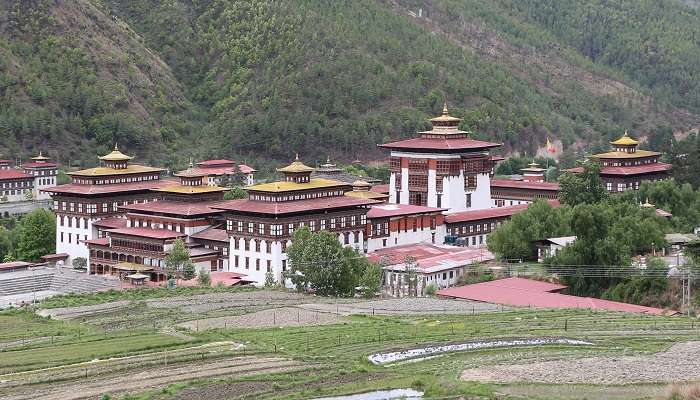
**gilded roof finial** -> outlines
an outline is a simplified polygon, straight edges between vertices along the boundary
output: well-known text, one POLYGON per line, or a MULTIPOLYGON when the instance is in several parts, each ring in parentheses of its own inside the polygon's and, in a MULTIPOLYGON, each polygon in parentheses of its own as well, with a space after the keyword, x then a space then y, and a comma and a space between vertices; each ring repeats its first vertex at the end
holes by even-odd
POLYGON ((447 116, 448 114, 448 110, 447 103, 445 100, 444 102, 442 114, 443 115, 447 116))
POLYGON ((295 161, 299 161, 299 156, 298 151, 295 156, 295 161))
POLYGON ((114 151, 119 151, 118 148, 118 142, 115 141, 114 151))
POLYGON ((42 150, 40 150, 39 155, 39 157, 43 157, 42 152, 42 150))
POLYGON ((331 157, 327 156, 327 164, 330 164, 330 158, 331 157))
POLYGON ((193 168, 194 166, 193 162, 193 158, 191 157, 190 156, 189 164, 189 168, 193 168))

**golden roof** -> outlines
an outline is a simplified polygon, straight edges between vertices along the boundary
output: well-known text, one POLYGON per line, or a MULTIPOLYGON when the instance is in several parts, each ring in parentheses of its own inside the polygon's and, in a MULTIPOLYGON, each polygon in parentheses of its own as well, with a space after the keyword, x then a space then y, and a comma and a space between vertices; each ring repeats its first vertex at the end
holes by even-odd
POLYGON ((115 144, 114 150, 110 153, 104 156, 99 157, 100 160, 105 161, 128 161, 132 159, 133 157, 128 156, 119 151, 118 148, 117 144, 115 144))
POLYGON ((342 186, 347 186, 346 183, 334 180, 321 178, 310 179, 309 182, 302 183, 283 181, 274 182, 255 185, 248 187, 248 191, 274 192, 274 193, 312 189, 342 186))
POLYGON ((68 172, 67 175, 76 176, 98 176, 121 175, 126 175, 153 172, 160 172, 165 171, 161 168, 149 167, 136 164, 132 164, 124 168, 117 169, 108 167, 96 167, 73 172, 68 172))
POLYGON ((433 122, 459 122, 462 120, 459 118, 453 117, 449 115, 447 105, 445 101, 443 108, 442 114, 439 116, 431 119, 430 121, 433 122))
POLYGON ((172 193, 179 194, 195 194, 208 193, 228 191, 224 187, 204 185, 198 186, 172 185, 174 186, 168 186, 161 188, 153 189, 151 190, 162 192, 172 193))
POLYGON ((352 183, 353 188, 354 187, 371 187, 371 185, 367 182, 363 180, 357 180, 352 183))
POLYGON ((35 161, 45 161, 49 160, 49 158, 44 156, 43 155, 41 150, 40 149, 39 155, 35 157, 30 158, 35 161))
POLYGON ((311 172, 315 169, 310 167, 302 163, 299 159, 298 154, 297 154, 294 161, 289 165, 285 167, 276 169, 277 171, 285 173, 300 173, 311 172))
POLYGON ((623 135, 623 136, 616 140, 611 142, 610 143, 614 145, 637 145, 639 142, 631 138, 628 134, 627 130, 626 129, 623 135))
POLYGON ((344 194, 347 196, 365 199, 376 200, 383 200, 387 199, 390 195, 370 191, 366 190, 359 191, 353 190, 344 194))
POLYGON ((642 150, 637 150, 636 152, 632 153, 615 151, 597 154, 590 156, 596 158, 606 158, 604 159, 612 158, 629 159, 636 158, 640 158, 659 155, 662 153, 652 151, 642 150))

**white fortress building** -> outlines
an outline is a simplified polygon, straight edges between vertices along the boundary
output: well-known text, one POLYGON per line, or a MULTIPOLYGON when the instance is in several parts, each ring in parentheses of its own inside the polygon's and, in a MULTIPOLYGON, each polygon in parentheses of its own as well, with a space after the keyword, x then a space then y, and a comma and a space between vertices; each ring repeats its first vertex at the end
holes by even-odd
POLYGON ((391 150, 390 167, 389 202, 393 203, 441 208, 447 209, 447 213, 490 208, 492 204, 490 189, 490 178, 496 161, 490 155, 490 149, 501 146, 501 144, 470 139, 468 132, 459 130, 460 119, 449 115, 446 104, 441 116, 431 119, 432 130, 419 133, 420 137, 379 145, 391 150))

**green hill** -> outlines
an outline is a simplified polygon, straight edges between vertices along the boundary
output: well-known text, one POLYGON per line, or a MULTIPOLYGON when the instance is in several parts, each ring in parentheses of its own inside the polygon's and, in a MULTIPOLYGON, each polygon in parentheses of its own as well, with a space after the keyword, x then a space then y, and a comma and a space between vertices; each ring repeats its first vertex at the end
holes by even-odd
POLYGON ((504 142, 504 152, 535 152, 548 136, 561 142, 565 148, 595 151, 626 128, 638 135, 655 137, 670 128, 682 133, 698 125, 700 110, 698 47, 700 20, 697 10, 679 1, 584 1, 506 0, 352 0, 239 1, 229 0, 82 0, 76 1, 4 0, 0 23, 0 151, 24 154, 41 144, 83 163, 95 162, 92 155, 115 142, 149 162, 178 166, 191 154, 200 157, 234 157, 263 164, 271 160, 286 160, 299 151, 309 163, 329 156, 345 160, 382 158, 377 143, 414 134, 448 100, 452 114, 464 117, 463 128, 475 131, 475 136, 504 142))

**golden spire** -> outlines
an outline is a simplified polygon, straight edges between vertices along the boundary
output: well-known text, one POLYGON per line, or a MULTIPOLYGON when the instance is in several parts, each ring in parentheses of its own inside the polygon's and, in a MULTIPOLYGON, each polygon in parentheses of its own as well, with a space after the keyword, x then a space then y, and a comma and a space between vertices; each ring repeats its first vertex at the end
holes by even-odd
POLYGON ((442 115, 447 116, 448 114, 448 110, 447 103, 445 100, 443 107, 442 115))
POLYGON ((327 159, 326 163, 329 164, 330 164, 330 158, 331 157, 327 156, 327 159))
POLYGON ((115 141, 114 151, 119 151, 118 146, 118 142, 115 141))
POLYGON ((194 166, 193 162, 193 158, 191 157, 190 156, 189 164, 189 168, 193 168, 194 166))
POLYGON ((295 161, 299 161, 299 156, 298 151, 295 155, 295 161))

